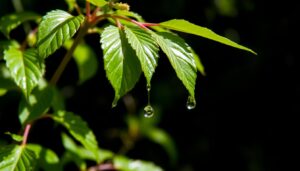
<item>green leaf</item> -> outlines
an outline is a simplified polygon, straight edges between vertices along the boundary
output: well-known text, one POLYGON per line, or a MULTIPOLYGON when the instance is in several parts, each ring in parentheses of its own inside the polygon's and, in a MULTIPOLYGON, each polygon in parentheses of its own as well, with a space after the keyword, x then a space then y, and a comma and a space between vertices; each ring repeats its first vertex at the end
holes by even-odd
POLYGON ((152 32, 152 35, 163 51, 167 56, 178 77, 182 82, 192 97, 194 97, 195 84, 196 84, 197 71, 195 62, 193 54, 191 53, 191 49, 180 37, 168 32, 162 32, 156 33, 152 32))
POLYGON ((151 36, 151 34, 144 30, 137 27, 125 27, 125 31, 128 41, 132 47, 136 52, 137 57, 138 57, 142 67, 142 69, 144 73, 147 80, 148 84, 150 84, 151 79, 157 65, 158 55, 158 50, 159 50, 158 46, 155 42, 151 36))
POLYGON ((129 91, 134 87, 139 78, 141 73, 141 69, 140 64, 136 55, 134 51, 129 44, 125 36, 124 31, 114 26, 107 26, 101 35, 101 39, 102 47, 104 54, 104 63, 107 76, 115 91, 115 97, 112 107, 116 106, 118 100, 129 91))
POLYGON ((54 112, 58 112, 60 110, 65 110, 65 103, 64 98, 61 94, 58 89, 54 87, 53 90, 53 96, 52 105, 51 105, 54 112))
POLYGON ((72 37, 77 31, 84 20, 84 16, 82 15, 77 16, 73 16, 66 12, 61 10, 54 10, 50 12, 49 12, 43 17, 38 29, 38 39, 37 44, 38 48, 38 52, 41 57, 45 58, 52 54, 53 53, 64 44, 64 42, 72 37))
POLYGON ((10 73, 8 69, 5 65, 6 64, 0 64, 0 96, 1 96, 5 95, 7 91, 12 90, 17 90, 18 88, 12 78, 10 73))
POLYGON ((144 22, 145 20, 142 18, 143 17, 138 14, 134 12, 125 10, 118 10, 117 9, 116 14, 121 15, 127 16, 135 19, 140 22, 144 22))
POLYGON ((98 152, 99 159, 95 158, 95 156, 93 152, 84 148, 83 147, 76 144, 68 135, 64 134, 62 134, 62 139, 63 145, 67 151, 71 152, 72 154, 76 155, 80 158, 86 160, 90 160, 95 161, 98 163, 104 162, 105 160, 113 157, 114 155, 113 153, 107 150, 99 149, 98 152))
POLYGON ((5 146, 1 148, 0 149, 0 170, 3 171, 32 171, 34 168, 36 161, 36 157, 33 151, 30 150, 25 147, 27 146, 12 145, 8 145, 10 146, 5 146))
POLYGON ((1 25, 0 26, 0 30, 8 39, 9 37, 10 31, 16 28, 21 24, 24 22, 32 20, 36 20, 40 18, 40 15, 37 14, 32 12, 21 12, 19 13, 15 13, 3 16, 0 20, 1 25))
MULTIPOLYGON (((81 84, 93 77, 96 73, 98 68, 98 62, 97 57, 95 53, 92 48, 89 45, 82 43, 78 45, 73 54, 76 63, 79 71, 79 84, 81 84)), ((70 48, 73 43, 73 41, 69 40, 71 41, 67 41, 64 46, 68 49, 70 49, 70 48)))
POLYGON ((66 4, 67 2, 68 7, 68 11, 73 11, 75 8, 76 4, 76 0, 65 0, 66 4))
POLYGON ((33 91, 34 92, 30 95, 28 100, 22 99, 19 106, 19 118, 22 125, 24 125, 29 122, 38 118, 45 114, 51 105, 52 104, 54 91, 52 86, 51 85, 47 85, 47 83, 40 83, 39 87, 33 91), (46 84, 44 85, 41 84, 46 84))
POLYGON ((169 157, 172 164, 175 164, 177 160, 177 156, 178 157, 174 141, 173 140, 169 134, 163 130, 158 128, 152 127, 152 128, 148 130, 143 132, 143 136, 144 135, 151 140, 151 141, 156 143, 162 146, 167 153, 169 157))
POLYGON ((33 88, 37 85, 39 81, 42 77, 44 72, 43 65, 35 49, 29 49, 24 52, 23 52, 16 48, 12 47, 10 49, 5 51, 4 54, 4 59, 6 60, 6 64, 9 69, 12 76, 17 85, 21 88, 25 96, 25 97, 29 98, 29 96, 33 88))
POLYGON ((179 19, 174 19, 158 24, 161 26, 169 29, 187 33, 192 34, 206 38, 217 42, 222 43, 229 46, 251 52, 252 53, 256 55, 256 52, 244 46, 238 44, 230 40, 229 39, 219 35, 207 28, 196 25, 185 20, 179 19))
POLYGON ((129 171, 162 171, 162 169, 151 162, 144 161, 140 160, 136 160, 128 159, 127 157, 123 156, 116 156, 113 160, 114 166, 118 169, 116 170, 129 171))
POLYGON ((3 59, 3 55, 4 55, 3 53, 4 51, 9 49, 11 47, 19 48, 20 45, 19 45, 17 41, 13 40, 0 40, 0 60, 3 59))
POLYGON ((77 140, 87 149, 93 152, 98 162, 99 157, 98 154, 98 144, 94 134, 88 126, 87 123, 78 116, 70 112, 60 111, 58 111, 53 117, 53 119, 64 126, 76 140, 77 140))
POLYGON ((199 72, 204 76, 206 75, 204 66, 201 61, 200 57, 193 51, 195 50, 192 50, 192 54, 193 54, 195 60, 196 66, 199 72))
POLYGON ((59 158, 56 154, 56 153, 49 149, 43 147, 37 144, 28 144, 26 148, 31 150, 34 152, 37 157, 37 168, 43 169, 45 171, 54 171, 52 170, 58 171, 62 171, 59 164, 59 158))
POLYGON ((14 140, 18 142, 22 142, 23 140, 23 136, 15 134, 9 132, 5 132, 6 135, 8 135, 14 140))
POLYGON ((87 0, 87 1, 96 6, 101 7, 107 4, 107 3, 109 3, 104 0, 87 0))

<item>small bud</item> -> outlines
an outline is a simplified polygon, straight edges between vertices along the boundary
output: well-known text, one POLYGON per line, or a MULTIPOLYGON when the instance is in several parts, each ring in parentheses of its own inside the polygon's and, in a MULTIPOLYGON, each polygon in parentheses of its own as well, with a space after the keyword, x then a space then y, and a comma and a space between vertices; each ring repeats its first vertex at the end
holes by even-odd
POLYGON ((120 3, 122 2, 114 4, 114 8, 120 10, 124 10, 129 11, 130 10, 130 6, 126 3, 120 3))

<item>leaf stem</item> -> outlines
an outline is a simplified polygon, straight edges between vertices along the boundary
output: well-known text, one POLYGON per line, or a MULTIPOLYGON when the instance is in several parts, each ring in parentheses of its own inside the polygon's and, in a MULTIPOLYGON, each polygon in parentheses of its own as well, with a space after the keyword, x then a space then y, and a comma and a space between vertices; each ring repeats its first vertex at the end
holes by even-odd
POLYGON ((55 85, 61 76, 68 63, 72 57, 73 53, 75 50, 77 46, 83 38, 87 32, 90 26, 89 22, 86 20, 81 28, 78 33, 71 47, 66 54, 63 59, 58 68, 55 72, 50 81, 50 84, 55 85))
POLYGON ((142 23, 130 18, 122 16, 116 15, 110 15, 110 17, 115 18, 113 19, 117 18, 125 20, 135 24, 140 27, 144 29, 148 30, 150 29, 146 27, 155 26, 159 26, 159 24, 155 23, 142 23))
POLYGON ((90 10, 90 5, 89 1, 86 1, 86 15, 89 20, 91 15, 90 10))
POLYGON ((25 128, 23 135, 23 137, 22 146, 26 145, 29 133, 32 125, 30 124, 32 123, 28 123, 25 128))

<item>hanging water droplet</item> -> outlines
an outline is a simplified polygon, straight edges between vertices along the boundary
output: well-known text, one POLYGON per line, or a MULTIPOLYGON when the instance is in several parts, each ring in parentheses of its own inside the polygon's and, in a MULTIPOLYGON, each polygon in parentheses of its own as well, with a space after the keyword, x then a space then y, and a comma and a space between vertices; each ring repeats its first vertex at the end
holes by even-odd
POLYGON ((149 118, 153 116, 154 114, 154 110, 152 106, 151 105, 147 105, 144 109, 144 117, 149 118))
POLYGON ((147 87, 147 91, 150 92, 151 88, 151 86, 148 82, 147 87))
POLYGON ((194 109, 196 106, 196 102, 195 98, 194 98, 191 96, 189 96, 187 101, 186 106, 188 110, 194 109))

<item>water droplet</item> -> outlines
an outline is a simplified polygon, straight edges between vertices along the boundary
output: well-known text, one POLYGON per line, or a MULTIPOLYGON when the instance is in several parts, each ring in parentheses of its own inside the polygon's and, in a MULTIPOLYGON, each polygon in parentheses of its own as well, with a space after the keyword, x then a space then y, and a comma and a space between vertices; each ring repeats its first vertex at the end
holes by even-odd
POLYGON ((148 82, 147 87, 147 91, 150 92, 151 88, 151 86, 148 82))
POLYGON ((151 105, 147 105, 144 109, 144 117, 149 118, 153 116, 154 114, 154 110, 152 106, 151 105))
POLYGON ((194 109, 196 106, 196 102, 195 98, 194 98, 191 96, 189 96, 187 101, 186 106, 188 110, 194 109))

